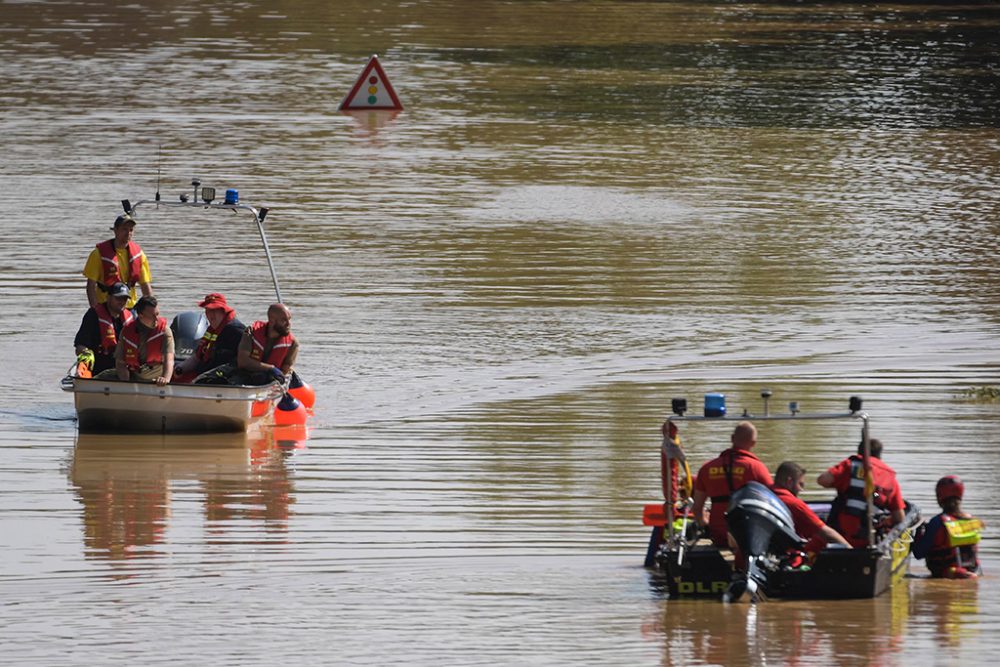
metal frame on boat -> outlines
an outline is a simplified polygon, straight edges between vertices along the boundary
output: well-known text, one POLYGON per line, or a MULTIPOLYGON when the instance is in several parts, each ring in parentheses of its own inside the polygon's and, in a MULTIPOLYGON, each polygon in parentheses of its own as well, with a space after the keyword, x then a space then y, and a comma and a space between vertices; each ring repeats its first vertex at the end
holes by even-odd
MULTIPOLYGON (((851 549, 830 547, 822 550, 808 567, 792 567, 777 557, 752 560, 748 573, 734 575, 732 552, 714 547, 707 539, 691 534, 690 503, 675 505, 671 467, 679 449, 665 439, 661 452, 665 504, 645 506, 644 523, 653 526, 645 564, 664 578, 665 586, 671 597, 712 597, 725 600, 735 579, 748 584, 754 600, 772 597, 799 598, 871 598, 881 594, 907 572, 911 532, 921 521, 919 507, 907 504, 904 522, 884 533, 875 529, 873 518, 875 514, 871 480, 871 458, 868 414, 862 411, 860 398, 851 396, 849 413, 800 413, 796 403, 790 403, 790 413, 771 415, 766 407, 770 392, 764 391, 764 414, 756 415, 745 412, 738 416, 686 416, 686 400, 674 399, 672 407, 675 414, 667 418, 663 431, 669 434, 671 423, 698 422, 857 420, 862 422, 863 463, 866 476, 868 547, 851 549)), ((825 521, 831 503, 809 502, 810 507, 825 521)))
MULTIPOLYGON (((155 432, 159 433, 244 431, 254 422, 270 414, 276 401, 281 398, 286 388, 277 382, 262 386, 246 386, 183 384, 169 384, 162 386, 150 383, 85 378, 75 375, 75 365, 61 382, 62 390, 73 393, 80 432, 155 432)), ((126 200, 121 201, 125 211, 137 217, 136 212, 140 207, 192 208, 251 213, 258 229, 273 283, 277 302, 282 301, 279 285, 264 227, 268 209, 255 207, 227 199, 222 203, 215 202, 215 188, 202 188, 199 196, 200 181, 193 180, 193 201, 183 194, 178 202, 161 201, 158 190, 154 200, 141 200, 133 204, 126 200)))

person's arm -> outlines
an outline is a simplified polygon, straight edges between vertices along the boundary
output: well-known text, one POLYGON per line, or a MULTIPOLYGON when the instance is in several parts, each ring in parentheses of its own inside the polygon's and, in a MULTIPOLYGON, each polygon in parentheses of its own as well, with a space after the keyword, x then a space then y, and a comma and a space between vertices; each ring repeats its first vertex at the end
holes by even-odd
POLYGON ((97 297, 97 284, 95 281, 88 279, 86 285, 86 292, 89 305, 92 309, 94 307, 98 304, 97 297))
POLYGON ((253 345, 252 336, 249 327, 244 334, 243 338, 240 343, 237 356, 237 365, 239 369, 251 372, 268 372, 277 367, 252 358, 250 355, 253 345))
POLYGON ((284 375, 289 375, 296 360, 299 348, 298 342, 296 339, 291 345, 281 365, 280 369, 284 375))
POLYGON ((130 373, 124 359, 124 342, 120 337, 115 350, 115 366, 118 377, 120 380, 127 381, 130 379, 130 373))
POLYGON ((86 293, 90 307, 94 307, 97 303, 97 296, 98 282, 102 277, 103 266, 99 251, 95 248, 93 248, 87 258, 82 274, 87 279, 86 288, 86 293))
POLYGON ((893 525, 897 525, 901 523, 905 520, 905 502, 897 479, 893 479, 893 485, 892 496, 889 503, 890 515, 892 519, 893 525))
POLYGON ((170 382, 173 374, 175 357, 174 342, 172 332, 169 327, 165 331, 162 354, 164 359, 163 368, 161 376, 156 380, 156 384, 161 386, 170 382))
POLYGON ((696 488, 693 493, 693 499, 692 514, 696 522, 701 526, 707 526, 709 522, 709 515, 705 507, 707 495, 704 491, 696 488))
POLYGON ((172 349, 165 357, 162 374, 156 381, 156 385, 165 385, 171 381, 173 374, 175 356, 172 349))
POLYGON ((942 522, 940 515, 932 518, 930 522, 921 526, 917 531, 916 538, 911 547, 911 553, 917 559, 924 559, 933 546, 942 522))
POLYGON ((79 328, 74 340, 75 350, 78 355, 87 349, 94 350, 99 347, 98 343, 94 340, 94 334, 97 330, 96 323, 96 313, 92 308, 87 311, 83 317, 79 328))
POLYGON ((151 275, 146 254, 143 251, 142 256, 140 270, 140 275, 136 281, 139 285, 141 291, 144 296, 153 296, 152 282, 151 275))
POLYGON ((827 543, 831 543, 840 544, 849 548, 851 548, 850 543, 837 531, 831 527, 824 524, 817 532, 824 538, 827 543))
POLYGON ((197 363, 197 356, 193 354, 175 366, 175 373, 182 375, 192 372, 195 368, 197 363))
POLYGON ((770 488, 774 485, 774 481, 769 471, 765 465, 762 462, 759 467, 758 476, 757 474, 758 479, 756 480, 770 488))
POLYGON ((819 475, 817 479, 817 483, 821 486, 825 488, 833 488, 835 484, 835 479, 832 473, 828 470, 819 475))
POLYGON ((260 368, 261 364, 250 356, 253 344, 251 331, 249 327, 245 330, 239 345, 237 353, 237 367, 241 370, 254 371, 265 370, 260 368))

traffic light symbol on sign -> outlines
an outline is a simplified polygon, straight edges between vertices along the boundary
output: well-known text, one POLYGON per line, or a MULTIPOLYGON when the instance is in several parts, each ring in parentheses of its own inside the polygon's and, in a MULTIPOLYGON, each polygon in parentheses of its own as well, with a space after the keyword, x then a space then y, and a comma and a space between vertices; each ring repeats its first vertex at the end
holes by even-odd
POLYGON ((339 107, 340 110, 368 110, 375 109, 402 110, 403 108, 378 60, 377 55, 373 55, 363 70, 357 81, 339 107))

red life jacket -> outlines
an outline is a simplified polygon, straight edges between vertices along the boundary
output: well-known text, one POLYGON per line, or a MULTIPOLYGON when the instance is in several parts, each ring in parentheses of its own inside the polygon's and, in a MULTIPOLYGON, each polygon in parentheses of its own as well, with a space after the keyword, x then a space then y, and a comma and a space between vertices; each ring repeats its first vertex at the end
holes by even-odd
POLYGON ((236 313, 232 310, 228 310, 224 321, 220 324, 218 328, 209 327, 200 340, 197 348, 195 354, 198 360, 202 362, 208 362, 211 358, 214 347, 222 330, 231 322, 235 319, 236 313))
POLYGON ((294 336, 289 334, 276 339, 266 359, 262 359, 268 341, 267 330, 268 322, 256 321, 251 326, 252 341, 251 358, 280 368, 288 352, 295 340, 294 336))
POLYGON ((125 344, 124 355, 124 361, 131 370, 138 370, 142 363, 153 365, 163 363, 162 344, 155 342, 165 335, 167 323, 164 317, 157 318, 155 329, 146 340, 146 353, 144 362, 140 361, 139 353, 140 341, 138 329, 139 320, 136 316, 132 321, 123 328, 121 334, 122 339, 125 344))
MULTIPOLYGON (((94 309, 98 318, 98 325, 101 339, 100 346, 101 351, 105 354, 113 354, 117 344, 117 338, 114 326, 114 318, 104 303, 95 305, 94 309)), ((129 309, 123 309, 121 314, 123 325, 127 325, 135 318, 129 309)))
POLYGON ((126 282, 129 287, 135 286, 141 276, 143 252, 139 245, 133 241, 129 241, 127 246, 129 275, 128 281, 122 280, 114 238, 97 244, 97 248, 102 260, 103 277, 102 281, 105 286, 109 287, 118 282, 126 282))
MULTIPOLYGON (((865 470, 862 456, 856 454, 848 457, 851 462, 849 485, 845 493, 838 493, 831 506, 831 510, 827 518, 827 523, 843 535, 856 546, 867 542, 868 535, 866 521, 868 506, 865 490, 865 470)), ((870 457, 873 482, 873 506, 877 514, 889 512, 888 501, 895 477, 889 468, 883 465, 877 457, 870 457)))

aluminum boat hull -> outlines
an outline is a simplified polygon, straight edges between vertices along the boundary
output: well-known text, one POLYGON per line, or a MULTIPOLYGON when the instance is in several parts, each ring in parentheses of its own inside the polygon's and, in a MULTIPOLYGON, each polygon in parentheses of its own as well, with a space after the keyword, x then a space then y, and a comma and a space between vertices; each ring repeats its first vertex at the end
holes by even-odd
POLYGON ((158 433, 235 432, 246 431, 250 425, 270 414, 274 403, 282 394, 277 384, 260 386, 193 385, 171 384, 159 387, 155 384, 78 378, 68 378, 63 389, 73 392, 80 433, 158 433))

